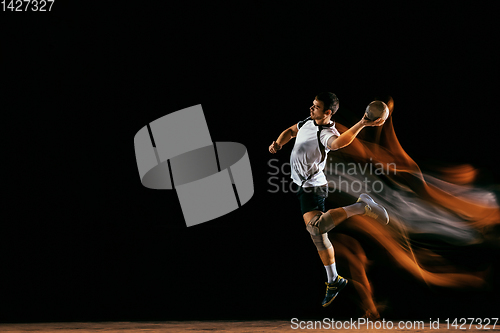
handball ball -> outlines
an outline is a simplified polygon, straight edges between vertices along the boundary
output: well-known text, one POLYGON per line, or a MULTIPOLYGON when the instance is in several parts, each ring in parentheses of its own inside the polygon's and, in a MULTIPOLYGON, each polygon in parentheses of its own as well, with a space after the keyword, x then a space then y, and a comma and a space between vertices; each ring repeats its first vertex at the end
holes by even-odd
POLYGON ((367 107, 365 111, 365 117, 373 121, 378 119, 379 118, 386 120, 389 115, 389 109, 387 105, 384 102, 376 100, 376 101, 371 102, 367 107))

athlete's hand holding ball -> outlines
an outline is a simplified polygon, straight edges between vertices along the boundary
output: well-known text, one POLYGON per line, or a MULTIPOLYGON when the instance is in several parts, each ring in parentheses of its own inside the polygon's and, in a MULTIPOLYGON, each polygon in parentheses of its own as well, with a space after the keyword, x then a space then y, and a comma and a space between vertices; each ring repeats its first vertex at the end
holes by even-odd
POLYGON ((381 118, 375 119, 377 120, 370 120, 364 116, 361 121, 362 125, 367 126, 380 126, 384 124, 385 122, 385 120, 381 118))
POLYGON ((365 113, 361 122, 364 126, 379 126, 383 125, 388 117, 390 112, 388 106, 384 102, 376 100, 370 103, 367 107, 365 113))

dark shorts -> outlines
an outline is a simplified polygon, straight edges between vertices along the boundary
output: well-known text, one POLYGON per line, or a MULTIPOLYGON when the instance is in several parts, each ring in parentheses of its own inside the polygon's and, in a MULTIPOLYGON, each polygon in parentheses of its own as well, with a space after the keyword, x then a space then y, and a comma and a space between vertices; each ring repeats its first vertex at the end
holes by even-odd
POLYGON ((294 189, 298 199, 299 199, 302 214, 315 210, 325 212, 325 200, 328 195, 328 187, 327 185, 315 187, 300 187, 294 183, 294 189))

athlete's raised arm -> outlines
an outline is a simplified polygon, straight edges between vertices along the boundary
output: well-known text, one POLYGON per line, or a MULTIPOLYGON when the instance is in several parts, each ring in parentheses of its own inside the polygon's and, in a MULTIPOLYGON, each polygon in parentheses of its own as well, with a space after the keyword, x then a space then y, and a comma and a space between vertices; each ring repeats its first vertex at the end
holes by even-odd
POLYGON ((283 144, 284 145, 297 135, 298 131, 297 124, 294 124, 282 132, 279 136, 277 140, 272 143, 269 147, 269 152, 274 154, 275 153, 282 148, 283 144))
POLYGON ((372 121, 363 116, 361 120, 339 136, 332 136, 328 141, 328 148, 331 150, 336 150, 344 147, 350 144, 362 129, 367 126, 380 126, 384 124, 385 120, 381 118, 376 120, 372 121))

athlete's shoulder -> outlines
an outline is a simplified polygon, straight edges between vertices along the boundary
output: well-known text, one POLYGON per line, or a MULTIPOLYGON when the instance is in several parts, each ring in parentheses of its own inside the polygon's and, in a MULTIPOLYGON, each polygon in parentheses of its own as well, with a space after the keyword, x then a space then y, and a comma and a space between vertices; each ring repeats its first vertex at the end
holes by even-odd
POLYGON ((300 129, 307 121, 312 120, 311 117, 309 117, 301 121, 299 121, 297 125, 298 129, 300 129))
POLYGON ((337 124, 333 121, 331 121, 329 125, 331 125, 328 128, 329 132, 333 133, 335 135, 339 136, 340 134, 335 125, 337 124))

